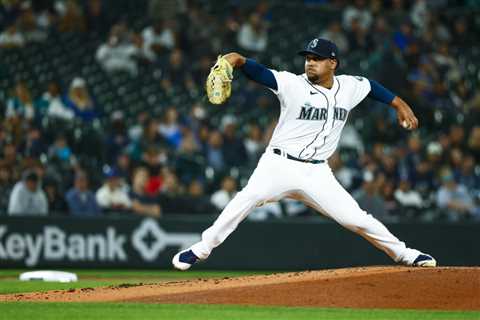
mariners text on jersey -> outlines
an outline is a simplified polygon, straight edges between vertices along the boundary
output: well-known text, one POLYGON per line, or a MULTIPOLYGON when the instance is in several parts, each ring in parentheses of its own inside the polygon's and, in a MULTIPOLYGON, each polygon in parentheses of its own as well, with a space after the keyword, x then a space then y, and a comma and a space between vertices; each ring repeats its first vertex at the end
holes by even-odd
MULTIPOLYGON (((313 106, 307 101, 301 108, 299 116, 295 119, 300 120, 327 120, 327 113, 328 109, 324 108, 317 108, 313 106)), ((334 109, 334 117, 333 115, 334 120, 345 121, 349 112, 345 109, 336 107, 334 109)))

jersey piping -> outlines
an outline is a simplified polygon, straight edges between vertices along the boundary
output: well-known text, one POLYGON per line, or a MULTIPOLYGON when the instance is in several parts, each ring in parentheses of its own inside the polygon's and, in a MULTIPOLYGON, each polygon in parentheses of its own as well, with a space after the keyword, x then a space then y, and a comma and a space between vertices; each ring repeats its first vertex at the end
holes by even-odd
MULTIPOLYGON (((327 116, 323 125, 321 131, 319 131, 311 142, 305 146, 299 154, 298 157, 301 158, 302 153, 311 145, 316 141, 319 135, 323 132, 328 121, 329 101, 326 95, 320 90, 313 85, 309 80, 304 77, 302 77, 312 88, 323 95, 327 103, 327 116)), ((317 152, 317 148, 315 148, 314 154, 308 158, 311 159, 315 156, 317 152)), ((326 140, 324 139, 322 146, 324 145, 326 140)), ((338 93, 338 88, 337 91, 338 93)))

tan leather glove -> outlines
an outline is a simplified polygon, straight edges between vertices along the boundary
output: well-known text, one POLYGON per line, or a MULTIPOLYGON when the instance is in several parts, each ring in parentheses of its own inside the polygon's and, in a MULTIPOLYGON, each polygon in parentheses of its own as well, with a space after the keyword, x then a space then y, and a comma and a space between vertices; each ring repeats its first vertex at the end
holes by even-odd
POLYGON ((231 82, 233 78, 233 68, 229 62, 224 58, 220 55, 217 59, 216 63, 211 69, 206 81, 205 87, 209 101, 213 104, 222 104, 230 97, 231 93, 231 82))

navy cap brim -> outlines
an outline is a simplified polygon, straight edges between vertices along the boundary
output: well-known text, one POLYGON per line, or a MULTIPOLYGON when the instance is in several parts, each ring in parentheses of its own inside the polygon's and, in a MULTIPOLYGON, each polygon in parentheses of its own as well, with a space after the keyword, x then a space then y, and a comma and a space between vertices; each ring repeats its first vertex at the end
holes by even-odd
POLYGON ((303 51, 299 51, 298 54, 302 56, 307 56, 305 55, 311 54, 319 57, 326 58, 330 58, 330 56, 327 56, 321 55, 318 53, 312 50, 301 50, 303 51))
POLYGON ((309 50, 303 50, 298 52, 298 54, 302 56, 306 56, 306 55, 310 54, 323 58, 328 58, 335 59, 337 62, 336 69, 338 69, 339 65, 340 62, 338 58, 333 58, 321 55, 320 55, 316 52, 309 50))

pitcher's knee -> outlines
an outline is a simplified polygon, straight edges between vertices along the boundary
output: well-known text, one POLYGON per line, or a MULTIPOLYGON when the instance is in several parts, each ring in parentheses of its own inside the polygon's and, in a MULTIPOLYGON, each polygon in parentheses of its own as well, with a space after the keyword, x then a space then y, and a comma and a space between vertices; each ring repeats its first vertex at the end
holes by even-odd
POLYGON ((373 216, 369 214, 365 211, 362 210, 357 213, 359 214, 351 215, 346 215, 345 218, 336 220, 341 224, 341 225, 350 230, 355 232, 359 232, 368 228, 372 225, 372 220, 376 220, 373 216))

